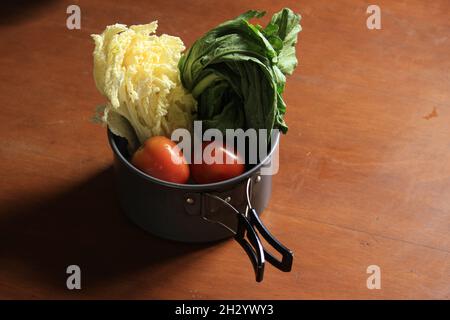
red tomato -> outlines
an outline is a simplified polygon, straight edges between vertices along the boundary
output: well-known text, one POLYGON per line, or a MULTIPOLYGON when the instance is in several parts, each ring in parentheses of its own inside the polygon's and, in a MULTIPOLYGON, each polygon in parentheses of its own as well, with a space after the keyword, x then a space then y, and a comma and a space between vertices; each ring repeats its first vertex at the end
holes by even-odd
POLYGON ((222 143, 216 142, 209 143, 203 143, 203 152, 202 163, 198 164, 192 163, 190 166, 192 177, 194 181, 200 184, 219 182, 225 180, 241 175, 245 170, 245 166, 239 154, 236 153, 225 146, 225 148, 222 143), (213 160, 221 160, 221 163, 217 163, 213 160))
POLYGON ((166 137, 162 136, 154 136, 145 141, 142 147, 136 151, 132 158, 132 164, 149 175, 162 180, 177 183, 186 183, 189 178, 189 167, 186 160, 181 151, 175 143, 166 137))

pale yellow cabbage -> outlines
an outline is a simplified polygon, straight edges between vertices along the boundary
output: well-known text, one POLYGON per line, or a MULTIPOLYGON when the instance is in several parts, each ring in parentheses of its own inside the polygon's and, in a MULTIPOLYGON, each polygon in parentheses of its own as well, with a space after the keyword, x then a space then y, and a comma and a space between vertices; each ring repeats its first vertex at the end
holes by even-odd
POLYGON ((94 77, 97 88, 108 100, 102 118, 109 126, 114 133, 129 139, 129 129, 125 124, 121 124, 120 115, 127 119, 133 128, 140 143, 152 136, 159 135, 169 136, 175 128, 186 128, 190 130, 196 110, 196 101, 183 87, 180 82, 178 64, 182 52, 185 48, 180 38, 163 34, 159 36, 154 35, 157 28, 157 20, 149 24, 128 26, 121 24, 117 24, 107 27, 101 35, 91 35, 95 42, 94 59, 94 77))

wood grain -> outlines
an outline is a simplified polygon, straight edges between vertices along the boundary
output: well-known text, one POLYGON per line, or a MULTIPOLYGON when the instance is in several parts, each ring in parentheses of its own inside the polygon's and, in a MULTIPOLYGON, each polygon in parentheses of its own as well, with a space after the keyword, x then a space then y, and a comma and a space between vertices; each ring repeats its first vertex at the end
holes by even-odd
MULTIPOLYGON (((131 24, 143 23, 159 19, 159 32, 181 36, 188 46, 198 37, 219 23, 255 7, 255 1, 123 1, 119 3, 103 1, 37 1, 31 6, 2 8, 0 28, 0 97, 1 101, 0 190, 0 299, 94 298, 271 299, 305 299, 450 298, 450 26, 448 1, 378 1, 382 14, 382 30, 366 29, 367 1, 283 1, 283 5, 301 13, 303 29, 298 49, 300 60, 299 68, 288 80, 286 91, 288 133, 281 141, 281 170, 274 178, 273 197, 262 218, 271 231, 296 252, 292 273, 282 273, 268 266, 264 283, 256 283, 247 257, 233 240, 207 245, 188 245, 162 240, 147 234, 127 221, 118 207, 111 168, 112 155, 107 144, 105 130, 89 122, 95 107, 105 101, 96 90, 92 75, 92 42, 89 36, 116 22, 131 24), (65 267, 76 263, 82 268, 82 291, 67 291, 65 267), (77 3, 83 12, 81 30, 68 30, 65 25, 67 5, 77 3), (382 273, 382 290, 368 290, 366 267, 373 264, 380 265, 382 273)), ((280 9, 280 4, 265 0, 256 6, 271 13, 280 9)))

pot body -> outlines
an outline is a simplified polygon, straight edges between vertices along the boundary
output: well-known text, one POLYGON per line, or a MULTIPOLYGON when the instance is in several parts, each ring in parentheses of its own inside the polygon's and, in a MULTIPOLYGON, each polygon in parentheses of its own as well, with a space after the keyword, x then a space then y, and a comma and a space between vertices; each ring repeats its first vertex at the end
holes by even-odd
POLYGON ((171 240, 186 242, 208 242, 229 238, 235 234, 218 223, 211 222, 211 220, 218 221, 236 231, 237 222, 236 213, 228 207, 214 199, 205 196, 205 192, 227 200, 234 207, 242 213, 246 207, 246 186, 248 179, 253 179, 253 185, 251 199, 252 204, 258 213, 262 212, 268 204, 271 193, 272 181, 272 175, 260 175, 261 167, 269 163, 277 150, 279 141, 279 135, 273 145, 271 151, 267 157, 257 165, 240 176, 223 182, 201 185, 185 185, 170 183, 151 177, 137 169, 127 160, 128 154, 125 141, 108 131, 108 137, 114 156, 114 170, 118 195, 121 207, 125 213, 135 224, 154 235, 171 240))

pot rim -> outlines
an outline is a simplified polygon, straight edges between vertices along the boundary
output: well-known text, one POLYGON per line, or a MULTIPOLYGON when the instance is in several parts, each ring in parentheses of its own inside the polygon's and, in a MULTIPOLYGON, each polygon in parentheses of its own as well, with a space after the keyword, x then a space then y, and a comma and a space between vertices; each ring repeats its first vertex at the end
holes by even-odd
POLYGON ((250 177, 263 165, 271 158, 275 150, 279 146, 280 135, 279 131, 275 136, 275 141, 268 155, 260 162, 251 169, 236 177, 219 182, 204 184, 181 184, 162 180, 149 175, 140 170, 130 163, 122 154, 118 148, 115 139, 116 135, 113 134, 109 128, 107 128, 108 141, 116 157, 131 171, 143 178, 154 183, 173 188, 190 191, 196 191, 201 190, 222 188, 228 186, 234 185, 250 177))

